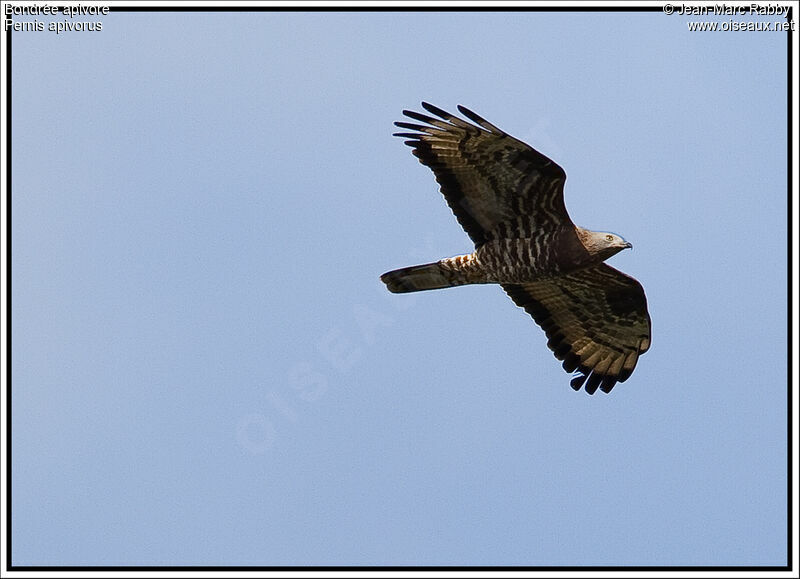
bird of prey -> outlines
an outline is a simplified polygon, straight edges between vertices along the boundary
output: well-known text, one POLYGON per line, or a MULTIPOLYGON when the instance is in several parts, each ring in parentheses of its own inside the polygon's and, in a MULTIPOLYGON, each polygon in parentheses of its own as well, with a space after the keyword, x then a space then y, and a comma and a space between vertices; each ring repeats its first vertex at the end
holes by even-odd
POLYGON ((548 336, 547 344, 567 372, 576 374, 569 383, 576 392, 583 386, 589 395, 599 388, 606 393, 631 375, 640 356, 648 350, 651 340, 650 320, 644 290, 639 282, 604 263, 606 259, 632 245, 614 233, 587 230, 572 223, 562 198, 566 174, 558 164, 461 105, 458 109, 471 123, 425 102, 421 105, 435 117, 404 109, 403 114, 420 123, 396 122, 395 126, 412 131, 393 134, 406 140, 418 160, 432 170, 449 207, 476 246, 473 253, 387 272, 380 277, 392 293, 404 293, 470 284, 498 283, 517 305, 525 309, 548 336))

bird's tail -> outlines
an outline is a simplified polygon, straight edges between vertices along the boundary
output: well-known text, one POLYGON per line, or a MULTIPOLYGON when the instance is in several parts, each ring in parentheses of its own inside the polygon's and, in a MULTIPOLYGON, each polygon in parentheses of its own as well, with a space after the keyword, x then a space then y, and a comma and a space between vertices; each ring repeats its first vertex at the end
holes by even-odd
POLYGON ((390 292, 397 293, 404 293, 444 288, 467 284, 476 283, 461 272, 443 266, 443 262, 427 263, 395 270, 385 273, 381 276, 381 280, 385 283, 390 292))

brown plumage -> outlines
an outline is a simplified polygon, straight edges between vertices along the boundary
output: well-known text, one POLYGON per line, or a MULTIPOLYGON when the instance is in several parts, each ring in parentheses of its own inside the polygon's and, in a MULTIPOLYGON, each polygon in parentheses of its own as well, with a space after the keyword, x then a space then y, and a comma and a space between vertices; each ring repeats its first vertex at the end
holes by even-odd
POLYGON ((573 224, 564 206, 563 191, 566 174, 560 166, 526 144, 505 133, 465 107, 457 107, 474 125, 425 102, 423 107, 438 118, 411 111, 403 111, 405 115, 424 124, 396 122, 396 126, 413 131, 394 134, 405 138, 419 161, 432 169, 447 203, 475 245, 475 253, 391 271, 380 277, 390 291, 400 293, 480 283, 499 283, 517 305, 524 308, 545 331, 549 346, 568 372, 581 372, 570 383, 576 391, 582 386, 591 395, 599 388, 606 393, 631 375, 641 354, 650 347, 650 321, 643 288, 637 281, 602 262, 631 245, 615 234, 586 230, 573 224))

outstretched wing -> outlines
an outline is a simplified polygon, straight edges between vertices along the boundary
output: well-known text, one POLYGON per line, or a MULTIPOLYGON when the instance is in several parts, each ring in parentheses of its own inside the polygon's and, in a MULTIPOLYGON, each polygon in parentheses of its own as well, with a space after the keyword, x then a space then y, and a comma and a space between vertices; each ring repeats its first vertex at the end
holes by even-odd
POLYGON ((413 153, 424 164, 432 169, 448 204, 467 233, 478 247, 490 239, 519 236, 513 233, 530 231, 534 228, 553 227, 572 223, 564 205, 563 188, 566 177, 564 169, 528 145, 510 136, 460 104, 458 110, 476 124, 471 124, 423 101, 422 106, 440 119, 404 109, 404 115, 428 125, 403 122, 394 123, 399 127, 417 132, 394 134, 409 139, 405 143, 413 148, 413 153))
POLYGON ((504 289, 518 306, 523 307, 545 331, 548 338, 548 346, 559 360, 563 360, 563 367, 568 372, 579 371, 583 374, 572 379, 571 385, 576 391, 585 383, 586 393, 593 394, 599 386, 607 394, 616 383, 625 381, 633 372, 639 356, 646 352, 650 345, 651 327, 644 290, 638 281, 603 263, 556 278, 525 284, 502 284, 504 289))

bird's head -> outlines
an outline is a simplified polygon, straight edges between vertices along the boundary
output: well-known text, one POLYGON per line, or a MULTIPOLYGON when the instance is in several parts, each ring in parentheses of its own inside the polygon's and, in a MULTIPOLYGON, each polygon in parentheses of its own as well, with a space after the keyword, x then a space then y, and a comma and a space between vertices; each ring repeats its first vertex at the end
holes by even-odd
POLYGON ((610 232, 598 232, 592 231, 582 240, 587 250, 591 254, 599 257, 603 260, 607 259, 624 249, 632 248, 632 244, 626 241, 620 236, 610 232))

